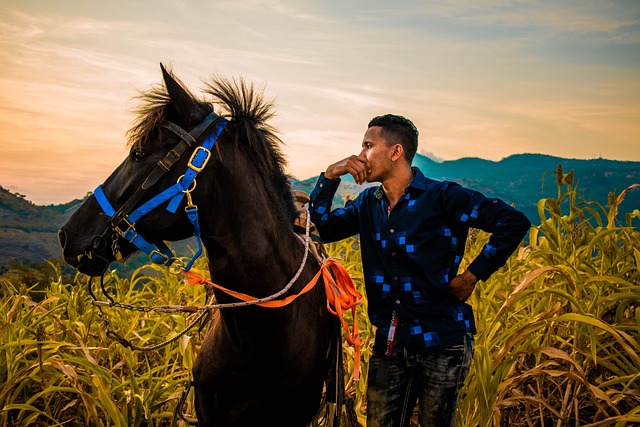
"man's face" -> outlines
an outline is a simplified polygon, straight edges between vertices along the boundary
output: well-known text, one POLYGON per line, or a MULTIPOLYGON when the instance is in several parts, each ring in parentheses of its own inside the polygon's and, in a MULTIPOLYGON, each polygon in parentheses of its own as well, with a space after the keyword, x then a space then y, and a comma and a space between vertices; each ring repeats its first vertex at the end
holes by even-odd
POLYGON ((364 135, 360 157, 366 158, 368 166, 367 182, 381 182, 387 175, 389 170, 392 165, 392 156, 394 147, 388 147, 386 141, 381 135, 382 128, 378 126, 373 126, 368 128, 364 135))

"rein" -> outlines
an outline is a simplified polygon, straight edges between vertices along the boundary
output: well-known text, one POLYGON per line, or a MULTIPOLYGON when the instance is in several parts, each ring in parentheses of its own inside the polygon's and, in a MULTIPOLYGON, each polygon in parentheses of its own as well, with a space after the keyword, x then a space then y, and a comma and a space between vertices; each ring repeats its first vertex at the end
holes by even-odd
MULTIPOLYGON (((210 310, 264 304, 270 301, 276 303, 281 301, 273 301, 290 289, 300 276, 307 261, 309 252, 311 216, 307 214, 307 219, 304 242, 305 250, 303 258, 298 269, 293 277, 283 289, 268 297, 257 299, 222 287, 199 275, 188 271, 183 268, 179 271, 184 275, 188 275, 191 279, 184 282, 191 285, 198 283, 214 286, 234 296, 241 295, 245 297, 244 302, 232 303, 222 303, 212 304, 215 298, 212 294, 207 305, 201 306, 168 305, 150 306, 128 304, 119 302, 110 297, 104 286, 104 274, 101 278, 100 285, 103 293, 109 301, 98 300, 94 293, 90 281, 89 292, 93 300, 93 304, 99 308, 99 315, 106 327, 107 335, 117 340, 124 346, 139 351, 152 351, 163 347, 175 341, 185 334, 198 323, 208 314, 210 310), (109 320, 103 311, 102 307, 115 308, 121 308, 127 310, 145 312, 155 311, 168 313, 183 312, 200 312, 199 316, 175 336, 159 344, 141 347, 132 343, 117 332, 111 329, 109 320)), ((293 296, 287 297, 287 304, 274 305, 273 307, 286 305, 299 296, 309 291, 317 282, 318 273, 313 281, 313 285, 308 284, 301 292, 293 296)))
POLYGON ((362 304, 362 296, 356 289, 348 273, 342 265, 335 258, 329 258, 323 261, 320 269, 313 278, 302 290, 281 300, 274 299, 287 291, 291 286, 295 278, 282 290, 268 297, 262 298, 257 298, 225 288, 193 272, 182 272, 192 279, 184 281, 188 284, 205 284, 220 290, 243 301, 242 302, 222 304, 215 304, 198 308, 203 310, 217 308, 224 308, 256 305, 268 308, 279 308, 287 305, 313 288, 318 282, 321 277, 325 285, 325 291, 327 298, 327 308, 330 313, 338 317, 347 334, 347 342, 355 347, 354 364, 354 380, 359 381, 360 351, 360 338, 355 310, 356 306, 362 304), (344 312, 350 308, 352 312, 353 328, 351 332, 344 318, 344 312))

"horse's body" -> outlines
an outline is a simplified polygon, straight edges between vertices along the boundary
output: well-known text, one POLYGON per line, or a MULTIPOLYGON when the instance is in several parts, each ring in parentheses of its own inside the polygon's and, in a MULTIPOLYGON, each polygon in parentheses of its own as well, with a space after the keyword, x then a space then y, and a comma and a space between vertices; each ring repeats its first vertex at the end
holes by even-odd
MULTIPOLYGON (((254 94, 252 87, 239 83, 218 80, 208 85, 208 93, 230 114, 230 120, 215 145, 208 164, 197 176, 197 186, 192 190, 193 203, 199 207, 199 223, 212 277, 217 284, 259 298, 274 294, 285 286, 298 270, 305 252, 304 246, 293 232, 293 221, 297 214, 287 176, 283 172, 284 160, 278 148, 279 141, 265 121, 271 117, 270 105, 254 94)), ((310 422, 319 408, 327 367, 327 357, 332 319, 326 308, 324 287, 320 284, 285 307, 275 309, 254 306, 223 309, 213 317, 193 370, 197 416, 200 426, 254 426, 259 425, 302 426, 310 422)), ((213 111, 213 105, 196 100, 163 68, 165 88, 156 89, 145 96, 146 104, 138 123, 131 131, 131 153, 102 186, 105 195, 116 211, 125 203, 178 141, 174 133, 162 127, 168 120, 188 131, 197 126, 213 111)), ((88 275, 100 277, 119 252, 126 257, 137 248, 112 232, 113 224, 94 197, 89 197, 62 228, 59 234, 66 261, 88 275)), ((193 228, 183 211, 185 199, 175 214, 166 211, 163 204, 136 222, 134 229, 151 243, 184 239, 192 234, 193 228)), ((140 204, 176 182, 184 171, 191 152, 187 152, 140 200, 140 204)), ((310 257, 288 295, 299 291, 320 268, 316 260, 310 257)), ((216 298, 219 303, 237 302, 235 298, 216 290, 216 298)), ((198 140, 206 138, 209 128, 198 140)))

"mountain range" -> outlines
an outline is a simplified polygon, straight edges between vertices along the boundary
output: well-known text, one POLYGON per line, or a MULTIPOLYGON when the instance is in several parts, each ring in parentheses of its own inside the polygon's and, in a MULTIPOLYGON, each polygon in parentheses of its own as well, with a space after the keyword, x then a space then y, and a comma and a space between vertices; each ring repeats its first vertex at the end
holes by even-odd
MULTIPOLYGON (((596 202, 606 208, 609 192, 618 193, 635 183, 640 183, 640 162, 607 160, 601 158, 589 160, 568 159, 538 154, 523 154, 513 155, 498 161, 491 161, 478 158, 465 158, 451 161, 437 162, 417 153, 413 165, 421 169, 424 174, 432 179, 453 181, 472 189, 478 190, 489 197, 498 197, 525 213, 534 225, 540 223, 537 205, 541 198, 555 198, 559 195, 555 172, 560 164, 564 173, 574 172, 574 186, 585 201, 596 202)), ((11 193, 0 186, 0 273, 7 270, 12 263, 37 263, 47 259, 60 259, 61 255, 56 236, 57 230, 84 200, 78 199, 64 204, 42 206, 33 204, 22 195, 11 193)), ((356 196, 365 186, 355 184, 349 176, 344 178, 336 195, 334 206, 342 205, 345 198, 356 196)), ((640 208, 640 190, 636 188, 628 192, 619 212, 619 219, 624 224, 624 214, 640 208)), ((304 180, 292 179, 292 187, 310 193, 315 184, 317 176, 304 180)))

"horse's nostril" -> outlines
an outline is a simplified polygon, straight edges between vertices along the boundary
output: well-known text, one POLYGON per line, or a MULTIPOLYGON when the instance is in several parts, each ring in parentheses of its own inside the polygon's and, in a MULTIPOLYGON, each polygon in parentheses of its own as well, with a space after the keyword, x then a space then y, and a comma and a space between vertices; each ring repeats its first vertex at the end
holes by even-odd
POLYGON ((101 251, 105 249, 107 244, 106 240, 102 237, 98 236, 95 236, 91 241, 91 248, 96 251, 101 251))
POLYGON ((60 229, 58 233, 58 237, 61 247, 64 249, 66 245, 66 233, 63 231, 65 230, 60 229))

